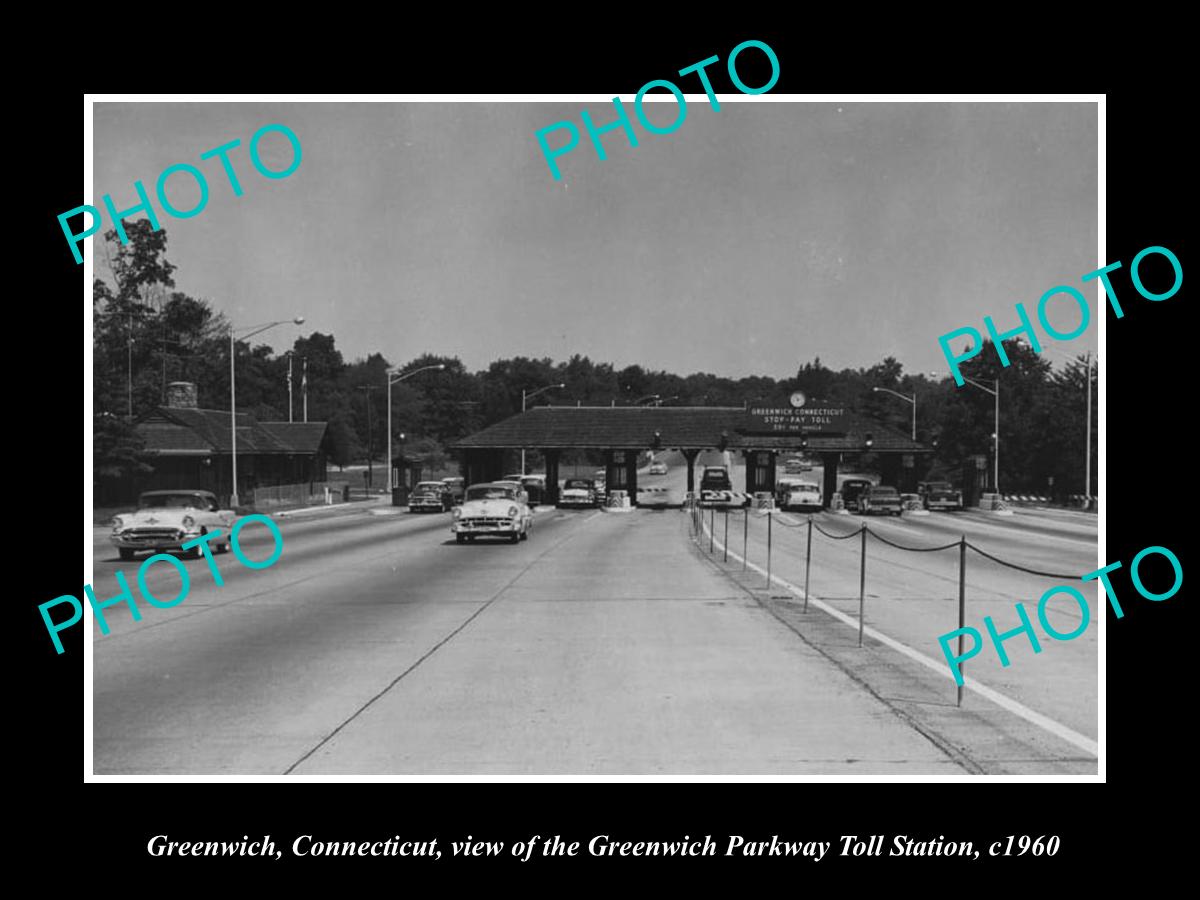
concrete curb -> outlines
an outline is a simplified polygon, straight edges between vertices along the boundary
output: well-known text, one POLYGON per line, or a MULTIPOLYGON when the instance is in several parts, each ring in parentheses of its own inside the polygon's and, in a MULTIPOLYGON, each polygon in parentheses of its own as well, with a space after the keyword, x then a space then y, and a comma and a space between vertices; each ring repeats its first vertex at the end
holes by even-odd
POLYGON ((275 513, 264 513, 274 518, 294 518, 320 515, 353 510, 365 510, 370 511, 377 508, 381 505, 368 502, 360 501, 358 502, 348 502, 326 505, 321 505, 290 510, 286 510, 275 513))

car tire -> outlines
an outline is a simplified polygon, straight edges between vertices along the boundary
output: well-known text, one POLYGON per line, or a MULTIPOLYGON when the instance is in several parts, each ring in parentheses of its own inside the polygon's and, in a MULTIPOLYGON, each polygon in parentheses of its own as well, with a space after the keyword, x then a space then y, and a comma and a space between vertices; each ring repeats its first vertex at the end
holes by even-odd
POLYGON ((515 544, 520 540, 520 534, 514 533, 509 536, 509 542, 515 544))
MULTIPOLYGON (((202 545, 198 545, 191 548, 185 553, 188 559, 199 559, 203 554, 202 545)), ((207 529, 202 527, 200 534, 201 539, 208 534, 207 529)))
POLYGON ((529 534, 527 529, 520 534, 519 539, 523 541, 528 539, 529 534))
POLYGON ((130 561, 134 559, 136 550, 129 548, 118 548, 119 556, 122 561, 130 561))
POLYGON ((458 533, 455 535, 457 544, 462 544, 466 543, 467 536, 461 533, 458 533))

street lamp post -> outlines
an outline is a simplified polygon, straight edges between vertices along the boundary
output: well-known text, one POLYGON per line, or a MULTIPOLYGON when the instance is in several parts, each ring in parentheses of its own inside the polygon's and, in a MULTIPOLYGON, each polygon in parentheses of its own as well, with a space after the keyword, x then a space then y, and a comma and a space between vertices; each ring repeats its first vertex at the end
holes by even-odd
MULTIPOLYGON (((1093 354, 1089 349, 1086 355, 1085 373, 1086 383, 1087 407, 1085 455, 1085 484, 1083 493, 1085 497, 1090 495, 1091 485, 1091 448, 1092 438, 1091 434, 1092 410, 1092 372, 1095 362, 1093 354)), ((1040 352, 1050 352, 1064 358, 1075 362, 1076 358, 1050 347, 1042 347, 1040 352)), ((1027 347, 1029 346, 1023 338, 1019 337, 1016 342, 1027 347)))
MULTIPOLYGON (((231 437, 231 472, 232 478, 230 508, 236 508, 240 503, 237 482, 236 383, 236 370, 235 366, 237 329, 231 325, 229 334, 230 340, 231 437)), ((241 336, 246 339, 278 325, 291 323, 297 325, 303 324, 305 320, 301 315, 291 320, 279 320, 259 326, 248 326, 249 330, 241 336)))
POLYGON ((387 484, 389 495, 394 488, 392 458, 392 414, 391 391, 392 385, 422 372, 430 370, 442 370, 446 368, 445 364, 435 364, 422 367, 397 375, 394 368, 386 369, 388 427, 387 456, 388 477, 387 484))
MULTIPOLYGON (((545 391, 553 389, 562 389, 566 387, 565 383, 551 384, 530 392, 525 389, 522 390, 522 413, 526 412, 527 406, 527 400, 532 398, 545 391)), ((521 468, 523 477, 526 473, 526 449, 522 446, 521 453, 521 468)))
POLYGON ((995 400, 994 407, 994 490, 999 495, 999 483, 998 479, 999 463, 999 409, 1000 399, 998 378, 994 379, 994 389, 989 388, 970 378, 963 376, 964 381, 994 396, 995 400))
POLYGON ((912 434, 912 440, 915 442, 917 438, 916 423, 916 411, 917 403, 915 391, 911 396, 899 393, 886 388, 877 387, 873 387, 872 392, 882 392, 890 394, 910 403, 912 407, 912 424, 911 428, 912 434))

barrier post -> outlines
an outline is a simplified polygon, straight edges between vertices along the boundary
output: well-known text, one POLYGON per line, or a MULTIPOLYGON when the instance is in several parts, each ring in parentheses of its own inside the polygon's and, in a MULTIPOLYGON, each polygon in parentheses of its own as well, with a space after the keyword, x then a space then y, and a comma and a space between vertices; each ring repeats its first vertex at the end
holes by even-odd
POLYGON ((767 579, 766 586, 769 592, 771 585, 772 546, 772 522, 773 516, 771 510, 767 510, 768 527, 767 553, 767 579))
POLYGON ((710 556, 713 552, 715 535, 715 506, 710 511, 710 556))
POLYGON ((749 512, 748 508, 743 510, 744 516, 743 549, 743 572, 745 572, 747 567, 748 530, 748 522, 749 512))
POLYGON ((864 617, 865 591, 865 558, 867 531, 867 527, 864 523, 861 528, 860 575, 860 602, 859 625, 859 639, 858 644, 861 649, 863 645, 864 617))
POLYGON ((809 579, 811 556, 811 545, 813 522, 811 513, 808 517, 808 528, 806 552, 806 565, 804 589, 805 598, 804 601, 804 612, 807 612, 808 605, 809 583, 809 579))
MULTIPOLYGON (((966 546, 965 535, 960 535, 960 546, 959 601, 959 614, 958 657, 960 661, 958 662, 960 677, 962 674, 963 664, 962 660, 963 654, 963 643, 965 623, 965 574, 966 546)), ((957 706, 961 708, 963 696, 963 687, 960 683, 957 688, 957 706)))
POLYGON ((728 537, 729 515, 728 509, 725 510, 724 525, 724 541, 723 562, 728 562, 728 537))

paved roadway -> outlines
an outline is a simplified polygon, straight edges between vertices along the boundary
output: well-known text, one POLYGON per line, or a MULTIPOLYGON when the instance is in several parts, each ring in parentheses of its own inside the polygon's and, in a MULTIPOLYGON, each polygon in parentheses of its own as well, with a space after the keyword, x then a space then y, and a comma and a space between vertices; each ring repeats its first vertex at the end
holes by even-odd
MULTIPOLYGON (((1106 605, 1096 586, 1081 586, 1077 577, 1100 567, 1096 515, 1057 509, 1018 508, 1011 517, 977 510, 884 517, 818 513, 813 523, 831 535, 852 535, 863 523, 886 540, 908 548, 932 548, 957 542, 961 537, 995 557, 1028 569, 1065 577, 1046 577, 1008 568, 968 550, 966 565, 966 624, 981 631, 984 650, 965 665, 966 680, 980 683, 1019 705, 1093 742, 1098 736, 1098 623, 1106 605), (1049 638, 1037 619, 1037 602, 1048 589, 1065 584, 1079 588, 1087 600, 1090 623, 1082 635, 1068 642, 1049 638), (1020 625, 1014 603, 1023 601, 1038 638, 1041 652, 1036 654, 1028 638, 1021 634, 1003 642, 1011 664, 1003 667, 988 638, 983 619, 990 616, 1001 634, 1020 625)), ((931 552, 910 552, 868 537, 864 615, 866 624, 943 666, 944 684, 923 684, 932 696, 955 698, 955 685, 936 638, 958 627, 959 548, 931 552)), ((837 541, 813 530, 810 594, 858 621, 862 543, 858 535, 837 541)), ((802 589, 804 582, 808 516, 800 513, 776 514, 771 531, 771 573, 802 589)), ((1006 717, 1021 723, 1022 741, 1034 756, 1063 763, 1062 771, 1095 772, 1095 757, 1076 743, 1010 715, 1006 717)), ((768 529, 764 513, 732 511, 728 545, 737 558, 727 567, 738 571, 744 545, 748 561, 766 568, 768 529)), ((1062 634, 1078 629, 1084 613, 1072 598, 1059 595, 1047 605, 1047 621, 1062 634)), ((974 752, 983 769, 1009 771, 1014 758, 1003 764, 984 747, 974 752)), ((725 536, 724 512, 716 512, 716 544, 725 536)), ((994 706, 968 693, 967 705, 975 709, 994 706)), ((795 621, 796 595, 784 616, 795 621)), ((776 586, 770 593, 777 598, 790 595, 776 586)), ((820 468, 809 474, 819 482, 820 468)), ((848 629, 856 644, 856 629, 848 629)))
MULTIPOLYGON (((123 606, 110 611, 111 635, 94 630, 94 769, 97 773, 348 774, 948 774, 981 770, 961 747, 991 740, 998 725, 983 710, 972 713, 970 734, 948 740, 840 660, 721 571, 689 538, 689 517, 677 511, 617 513, 541 509, 529 542, 456 545, 445 515, 396 515, 388 508, 280 522, 286 549, 271 569, 249 571, 228 554, 216 557, 226 584, 212 584, 204 560, 187 560, 193 592, 180 606, 165 611, 142 604, 143 620, 134 623, 123 606)), ((1012 685, 979 665, 967 669, 1095 736, 1094 629, 1072 644, 1048 642, 1039 658, 1013 647, 1012 685), (1069 674, 1068 684, 1036 696, 1034 671, 1069 674), (1081 676, 1091 652, 1093 684, 1081 676), (1077 711, 1061 696, 1076 689, 1077 711)), ((876 565, 872 547, 869 621, 928 652, 927 623, 942 627, 949 589, 922 566, 933 553, 876 565)), ((1024 518, 1000 522, 968 515, 873 523, 908 541, 969 527, 986 549, 1048 566, 1057 546, 1070 555, 1053 567, 1081 561, 1088 520, 1046 516, 1033 542, 1021 533, 1024 518)), ((832 543, 819 594, 843 605, 850 573, 857 609, 857 569, 847 553, 832 543)), ((134 568, 118 561, 98 530, 94 585, 100 598, 116 593, 114 571, 134 568)), ((1005 591, 972 562, 971 600, 1000 619, 1005 591)), ((1069 755, 1056 745, 1022 741, 1032 772, 1069 755)), ((169 598, 179 583, 168 566, 149 572, 149 588, 169 598)), ((667 476, 639 476, 643 486, 664 485, 681 496, 684 470, 676 463, 667 476)), ((267 556, 270 538, 249 528, 243 533, 252 558, 267 556)), ((1004 767, 984 770, 1018 771, 1018 754, 1009 753, 1004 767)), ((830 517, 829 529, 852 527, 847 517, 830 517)))

